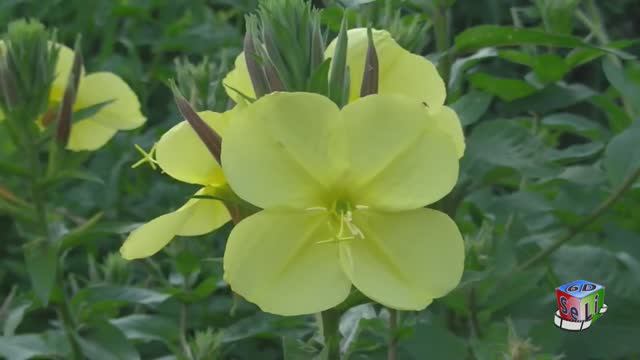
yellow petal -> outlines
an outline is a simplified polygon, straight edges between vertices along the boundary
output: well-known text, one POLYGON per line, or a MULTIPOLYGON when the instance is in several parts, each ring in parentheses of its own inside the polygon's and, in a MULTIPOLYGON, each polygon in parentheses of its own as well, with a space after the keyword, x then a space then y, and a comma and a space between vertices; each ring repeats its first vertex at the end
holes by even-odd
POLYGON ((229 283, 233 291, 259 306, 263 311, 283 315, 296 315, 316 313, 330 308, 340 303, 348 296, 351 285, 340 267, 338 249, 335 243, 327 244, 316 244, 329 238, 331 234, 327 225, 328 217, 326 212, 285 212, 265 210, 244 219, 233 229, 229 237, 224 257, 225 280, 229 283))
POLYGON ((104 126, 119 130, 127 130, 134 129, 142 125, 146 120, 140 110, 140 104, 136 95, 128 85, 119 77, 113 73, 105 72, 99 72, 90 74, 81 79, 78 93, 74 109, 76 111, 109 101, 111 101, 98 110, 90 119, 104 126))
POLYGON ((342 111, 349 150, 349 168, 344 182, 349 186, 351 202, 387 210, 401 210, 414 209, 435 202, 451 191, 457 180, 458 172, 458 157, 454 143, 446 133, 433 126, 429 126, 432 117, 423 105, 405 97, 396 96, 372 95, 348 104, 342 111))
POLYGON ((338 168, 329 152, 338 147, 334 138, 335 127, 339 125, 339 109, 327 98, 316 94, 306 93, 274 93, 263 97, 236 114, 231 120, 223 141, 222 160, 225 175, 231 187, 239 196, 257 206, 264 208, 284 207, 289 208, 304 208, 316 206, 326 206, 326 195, 329 188, 339 176, 338 168))
POLYGON ((353 216, 353 221, 363 233, 365 239, 355 239, 343 244, 341 251, 350 251, 350 254, 341 256, 342 264, 354 285, 366 296, 388 307, 404 310, 421 310, 431 303, 432 299, 443 296, 456 287, 460 280, 464 265, 464 244, 461 235, 453 221, 446 214, 430 209, 418 209, 404 212, 390 213, 367 211, 356 211, 353 216))
POLYGON ((74 151, 91 151, 97 149, 105 145, 114 135, 118 131, 110 127, 106 127, 92 120, 86 119, 88 120, 82 120, 72 125, 69 140, 66 149, 74 151))
MULTIPOLYGON (((175 179, 185 182, 206 185, 221 185, 225 182, 221 167, 187 121, 182 121, 164 134, 157 143, 156 154, 156 159, 163 170, 175 179)), ((221 136, 228 123, 228 114, 221 114, 208 111, 198 113, 203 120, 221 136)))
MULTIPOLYGON (((446 90, 445 85, 436 68, 431 62, 423 57, 411 53, 399 46, 387 31, 373 30, 373 36, 379 61, 379 94, 394 94, 407 96, 426 103, 434 109, 439 107, 443 104, 446 97, 446 90)), ((350 97, 351 102, 359 97, 364 70, 364 66, 368 45, 367 28, 358 28, 347 31, 348 39, 347 62, 350 69, 351 82, 350 97)), ((335 51, 336 39, 326 48, 325 57, 332 57, 335 51)))
MULTIPOLYGON (((56 75, 52 84, 50 95, 49 97, 51 102, 60 102, 62 99, 72 67, 75 54, 74 51, 65 45, 56 43, 59 49, 58 57, 55 70, 56 75)), ((82 77, 83 72, 81 74, 82 77)))
POLYGON ((444 106, 434 111, 430 111, 431 117, 428 119, 435 122, 437 128, 449 135, 455 146, 458 157, 459 159, 464 155, 465 147, 465 140, 462 126, 458 116, 454 110, 446 106, 444 106))
MULTIPOLYGON (((121 256, 128 260, 152 256, 166 246, 176 235, 187 236, 194 236, 208 233, 220 227, 230 220, 229 215, 223 203, 217 200, 209 199, 199 199, 195 198, 190 200, 182 207, 174 212, 163 215, 154 219, 138 228, 131 233, 120 249, 121 256)), ((207 189, 202 189, 195 195, 206 195, 212 192, 207 189)))
POLYGON ((240 95, 240 93, 251 98, 255 98, 255 94, 245 61, 244 53, 242 51, 237 57, 234 64, 235 68, 229 72, 222 82, 228 95, 238 104, 246 104, 245 96, 240 95))

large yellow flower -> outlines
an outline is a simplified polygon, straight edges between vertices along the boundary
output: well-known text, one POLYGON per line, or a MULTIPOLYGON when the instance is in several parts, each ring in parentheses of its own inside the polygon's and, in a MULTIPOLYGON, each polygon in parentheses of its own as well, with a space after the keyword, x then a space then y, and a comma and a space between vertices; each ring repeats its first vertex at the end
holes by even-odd
MULTIPOLYGON (((378 93, 385 95, 400 95, 408 97, 425 104, 430 114, 429 120, 452 138, 459 157, 463 155, 465 148, 464 136, 460 122, 456 113, 448 107, 443 105, 446 97, 446 88, 434 65, 428 60, 423 57, 411 53, 398 45, 387 31, 379 30, 373 30, 373 37, 379 61, 379 80, 378 93)), ((347 64, 350 70, 350 101, 358 100, 364 71, 364 67, 368 45, 367 28, 362 28, 348 30, 347 64)), ((245 62, 243 53, 236 58, 234 70, 230 72, 224 80, 228 94, 238 103, 245 103, 244 97, 238 93, 254 98, 255 96, 245 62)), ((335 53, 336 39, 326 48, 325 57, 330 58, 335 53)))
POLYGON ((225 278, 233 290, 268 312, 285 315, 307 314, 326 310, 340 303, 348 296, 352 284, 368 297, 384 305, 398 309, 415 310, 424 308, 435 298, 445 295, 458 284, 463 270, 464 251, 462 238, 454 222, 444 213, 422 207, 440 199, 453 188, 458 176, 458 158, 453 140, 438 127, 428 126, 434 117, 422 104, 406 97, 390 95, 372 95, 353 101, 341 110, 325 96, 307 93, 274 93, 263 97, 236 113, 225 133, 222 151, 223 169, 231 187, 241 198, 264 209, 240 222, 233 230, 228 240, 224 258, 225 278))
MULTIPOLYGON (((164 247, 176 236, 194 236, 208 233, 222 226, 230 220, 229 212, 222 202, 213 198, 226 185, 222 170, 219 165, 187 121, 182 121, 167 132, 161 137, 156 146, 156 161, 163 171, 179 181, 204 186, 186 204, 174 212, 163 215, 152 220, 132 232, 120 249, 121 255, 126 259, 144 258, 153 255, 164 247)), ((198 113, 201 118, 220 135, 224 133, 228 120, 228 113, 222 114, 206 111, 198 113)))
MULTIPOLYGON (((140 104, 136 95, 126 83, 118 76, 109 72, 98 72, 86 75, 83 69, 73 110, 75 112, 89 109, 100 104, 104 104, 88 116, 74 123, 71 128, 67 149, 74 151, 89 150, 96 150, 102 146, 115 135, 118 130, 130 130, 141 126, 146 120, 140 109, 140 104)), ((57 112, 57 107, 62 101, 73 63, 74 53, 71 49, 61 44, 55 44, 60 49, 56 66, 56 74, 50 93, 50 112, 44 115, 42 121, 48 123, 57 112)), ((4 44, 0 40, 0 51, 4 44)))

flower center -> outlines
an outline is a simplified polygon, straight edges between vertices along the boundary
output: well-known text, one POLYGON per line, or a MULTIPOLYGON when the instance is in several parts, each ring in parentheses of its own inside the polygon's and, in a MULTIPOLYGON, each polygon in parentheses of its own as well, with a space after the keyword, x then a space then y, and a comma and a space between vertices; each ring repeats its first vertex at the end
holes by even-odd
POLYGON ((355 239, 364 239, 364 234, 353 221, 353 210, 362 208, 359 206, 353 206, 348 200, 338 199, 333 204, 330 210, 330 217, 328 221, 328 224, 330 228, 335 235, 328 239, 317 242, 318 244, 335 243, 354 240, 355 239))

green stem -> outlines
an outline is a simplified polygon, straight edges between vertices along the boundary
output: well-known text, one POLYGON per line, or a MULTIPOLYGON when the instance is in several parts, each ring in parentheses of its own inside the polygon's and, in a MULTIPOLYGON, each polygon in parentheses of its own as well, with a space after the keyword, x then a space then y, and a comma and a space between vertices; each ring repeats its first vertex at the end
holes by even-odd
POLYGON ((75 321, 71 314, 69 302, 63 287, 62 291, 63 295, 62 303, 58 305, 59 311, 59 315, 62 321, 64 329, 65 334, 69 343, 71 347, 72 353, 72 359, 77 360, 81 360, 84 358, 80 347, 76 337, 75 328, 75 321))
POLYGON ((437 6, 433 6, 432 13, 433 28, 436 42, 436 51, 441 54, 438 66, 440 74, 444 80, 446 85, 448 83, 452 61, 452 55, 449 50, 450 46, 449 25, 449 18, 448 9, 445 7, 437 6))
POLYGON ((321 312, 320 316, 321 320, 321 329, 323 334, 325 347, 327 351, 327 360, 340 360, 340 344, 341 336, 339 331, 339 327, 341 312, 335 309, 330 309, 325 311, 321 312))
POLYGON ((578 234, 609 210, 635 182, 640 176, 640 168, 627 177, 621 185, 608 197, 593 210, 592 213, 583 220, 570 228, 568 233, 564 236, 555 241, 552 245, 543 250, 518 267, 518 271, 526 270, 537 264, 541 261, 545 259, 559 248, 578 234))
POLYGON ((397 335, 396 337, 398 322, 398 311, 394 309, 389 309, 389 336, 388 345, 387 360, 397 360, 397 335))

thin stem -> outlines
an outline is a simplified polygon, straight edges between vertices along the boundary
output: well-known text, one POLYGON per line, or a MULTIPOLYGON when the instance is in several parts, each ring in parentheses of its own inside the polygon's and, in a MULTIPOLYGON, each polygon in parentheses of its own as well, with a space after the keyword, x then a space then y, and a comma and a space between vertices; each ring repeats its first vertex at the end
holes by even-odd
POLYGON ((341 312, 335 309, 330 309, 321 312, 320 316, 321 320, 321 329, 323 334, 325 347, 327 352, 327 360, 340 360, 340 344, 341 336, 339 331, 339 327, 341 312))
MULTIPOLYGON (((61 305, 60 303, 58 307, 59 311, 59 317, 61 318, 63 325, 65 331, 64 332, 71 347, 72 353, 72 359, 77 360, 82 360, 83 358, 82 351, 76 338, 75 331, 75 321, 71 314, 68 298, 67 298, 66 294, 63 294, 63 299, 61 305)), ((65 292, 63 288, 63 293, 65 292)))
POLYGON ((388 309, 389 313, 389 334, 388 345, 387 360, 397 360, 397 338, 398 316, 398 311, 394 309, 388 309))
POLYGON ((194 359, 193 354, 187 340, 187 334, 186 336, 187 331, 188 317, 188 310, 186 304, 182 303, 180 309, 180 343, 186 358, 191 360, 194 359))
POLYGON ((438 66, 440 74, 444 80, 445 84, 448 84, 449 77, 452 60, 452 54, 448 51, 450 47, 449 24, 449 18, 448 9, 445 7, 434 5, 432 11, 433 15, 432 16, 433 26, 436 43, 436 51, 441 54, 438 66))
POLYGON ((627 177, 617 190, 616 190, 593 210, 592 213, 579 223, 571 227, 566 235, 560 238, 547 248, 543 250, 518 267, 517 271, 520 271, 528 269, 545 259, 559 248, 578 234, 600 217, 619 200, 622 196, 634 183, 640 176, 640 168, 639 168, 627 177))

